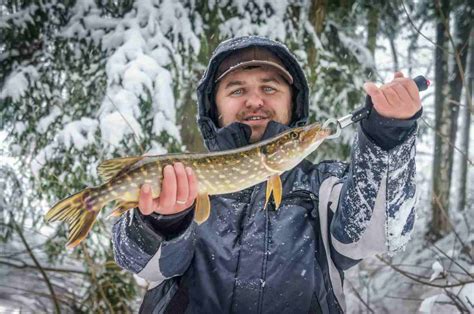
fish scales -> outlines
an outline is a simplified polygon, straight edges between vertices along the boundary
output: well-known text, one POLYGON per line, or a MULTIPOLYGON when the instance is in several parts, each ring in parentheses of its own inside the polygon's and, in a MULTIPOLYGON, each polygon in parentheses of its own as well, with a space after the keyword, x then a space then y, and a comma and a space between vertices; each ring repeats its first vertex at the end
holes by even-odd
POLYGON ((99 212, 108 202, 115 201, 116 205, 111 215, 118 216, 130 209, 138 206, 140 189, 143 184, 150 184, 154 199, 160 195, 164 167, 180 161, 185 166, 193 169, 198 181, 198 195, 195 205, 195 219, 198 223, 202 223, 208 218, 210 209, 209 195, 224 194, 239 191, 262 182, 267 181, 266 199, 264 209, 272 194, 278 209, 281 200, 282 186, 279 176, 285 171, 289 170, 295 166, 320 145, 324 138, 330 135, 330 131, 321 129, 317 123, 308 126, 290 129, 273 138, 241 148, 226 151, 195 154, 172 154, 156 156, 125 157, 104 161, 98 168, 100 176, 107 182, 99 186, 88 188, 56 203, 46 214, 46 221, 64 220, 70 224, 70 230, 68 247, 75 247, 86 237, 96 219, 99 212))
POLYGON ((138 201, 139 190, 142 185, 146 183, 151 185, 152 193, 153 197, 158 197, 160 193, 162 177, 162 168, 167 165, 171 165, 177 162, 182 162, 185 167, 191 167, 197 176, 198 186, 198 193, 206 193, 210 195, 230 193, 238 191, 247 188, 265 180, 266 176, 267 177, 273 174, 263 166, 258 149, 255 149, 251 152, 246 154, 236 153, 225 158, 221 156, 201 156, 183 155, 178 157, 158 160, 154 157, 144 157, 140 164, 133 167, 127 172, 112 179, 110 184, 118 194, 128 192, 129 197, 123 196, 121 199, 129 201, 138 201))

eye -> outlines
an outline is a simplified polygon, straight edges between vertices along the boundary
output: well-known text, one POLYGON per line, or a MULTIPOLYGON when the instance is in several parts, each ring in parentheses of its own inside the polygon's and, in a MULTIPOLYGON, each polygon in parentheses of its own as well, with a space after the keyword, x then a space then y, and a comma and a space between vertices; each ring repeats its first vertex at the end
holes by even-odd
POLYGON ((297 139, 299 136, 297 133, 294 132, 290 133, 291 140, 292 139, 297 139))
POLYGON ((263 89, 265 93, 266 92, 268 94, 274 93, 276 90, 275 88, 267 86, 268 87, 264 87, 263 89))
POLYGON ((233 91, 232 90, 231 95, 237 95, 237 96, 242 94, 243 92, 243 90, 241 89, 237 89, 233 91))

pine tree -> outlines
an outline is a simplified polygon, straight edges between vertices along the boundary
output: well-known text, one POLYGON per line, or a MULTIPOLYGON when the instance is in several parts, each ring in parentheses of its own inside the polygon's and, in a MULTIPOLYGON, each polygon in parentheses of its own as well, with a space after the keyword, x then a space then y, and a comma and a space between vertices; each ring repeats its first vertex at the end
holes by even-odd
MULTIPOLYGON (((3 3, 4 14, 0 19, 0 85, 0 129, 8 133, 8 152, 15 161, 15 178, 25 187, 22 204, 2 202, 2 209, 14 204, 17 223, 32 222, 32 229, 25 232, 27 236, 48 229, 47 236, 27 237, 32 245, 42 247, 40 262, 45 267, 60 268, 63 263, 75 265, 79 270, 73 273, 54 272, 50 277, 55 295, 61 308, 74 311, 133 311, 127 301, 140 294, 131 275, 114 267, 110 237, 111 222, 100 219, 85 242, 71 253, 65 250, 67 227, 59 224, 45 227, 42 216, 52 203, 84 187, 101 183, 95 169, 100 162, 111 157, 204 150, 196 125, 196 105, 195 88, 206 67, 211 53, 220 41, 236 36, 252 34, 263 35, 287 43, 307 73, 311 89, 310 100, 312 121, 345 115, 360 104, 362 97, 361 88, 367 66, 374 63, 366 47, 360 43, 364 35, 356 32, 359 21, 348 2, 342 8, 326 2, 315 21, 307 12, 316 2, 307 0, 288 3, 251 1, 246 2, 180 1, 127 1, 121 2, 82 0, 61 2, 57 1, 15 1, 3 3)), ((347 132, 340 139, 317 153, 317 158, 346 158, 353 133, 347 132)), ((18 247, 19 234, 14 232, 11 218, 3 214, 1 223, 9 227, 1 232, 5 247, 18 247)), ((35 279, 44 295, 36 304, 52 304, 46 284, 35 279)), ((15 198, 16 188, 9 187, 8 201, 15 198)), ((32 256, 22 255, 28 261, 32 256)))

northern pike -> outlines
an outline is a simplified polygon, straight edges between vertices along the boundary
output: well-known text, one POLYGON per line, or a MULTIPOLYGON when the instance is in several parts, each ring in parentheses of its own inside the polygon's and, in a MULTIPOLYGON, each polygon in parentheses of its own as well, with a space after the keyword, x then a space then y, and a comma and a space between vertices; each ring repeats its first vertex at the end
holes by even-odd
POLYGON ((160 196, 162 171, 165 166, 177 162, 182 162, 184 166, 192 168, 198 180, 198 194, 195 204, 195 214, 194 219, 199 225, 208 219, 210 212, 210 204, 209 195, 223 194, 236 192, 263 182, 267 180, 265 208, 272 193, 276 208, 280 205, 282 197, 282 186, 280 175, 296 166, 320 145, 324 139, 332 132, 316 123, 287 130, 272 138, 240 148, 218 152, 196 154, 192 153, 129 157, 106 160, 98 166, 98 173, 105 183, 99 186, 87 188, 58 202, 49 210, 45 216, 46 221, 64 221, 70 224, 67 247, 72 248, 78 245, 88 234, 102 208, 111 201, 117 201, 111 216, 118 216, 137 206, 141 186, 146 183, 150 185, 153 198, 160 196))

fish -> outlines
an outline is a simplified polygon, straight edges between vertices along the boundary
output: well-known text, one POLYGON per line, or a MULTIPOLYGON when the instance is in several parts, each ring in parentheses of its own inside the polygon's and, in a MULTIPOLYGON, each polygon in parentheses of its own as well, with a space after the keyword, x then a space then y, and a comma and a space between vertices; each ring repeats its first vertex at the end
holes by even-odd
POLYGON ((139 192, 143 184, 150 184, 153 198, 159 197, 164 166, 180 162, 186 167, 191 167, 197 177, 198 185, 198 194, 195 204, 194 221, 199 225, 205 222, 210 214, 210 201, 209 196, 236 192, 266 181, 265 209, 272 194, 276 209, 278 209, 282 198, 282 186, 280 175, 296 166, 322 143, 330 134, 332 130, 322 127, 318 122, 308 125, 289 129, 269 139, 240 148, 218 152, 169 154, 150 156, 121 157, 104 161, 98 167, 98 173, 104 183, 98 186, 90 187, 57 202, 45 215, 46 222, 63 221, 69 224, 67 248, 74 248, 85 239, 95 222, 100 211, 110 202, 115 201, 115 206, 110 216, 119 216, 131 209, 138 207, 139 192))

